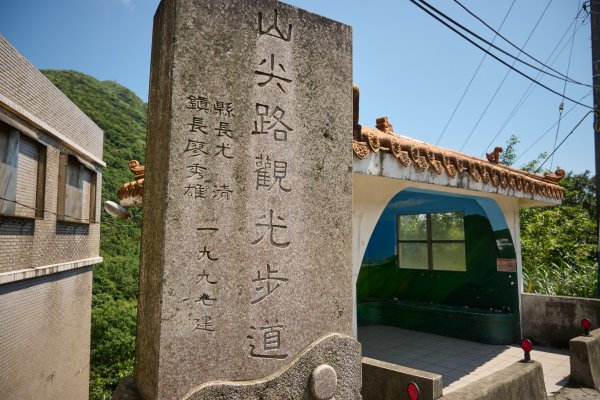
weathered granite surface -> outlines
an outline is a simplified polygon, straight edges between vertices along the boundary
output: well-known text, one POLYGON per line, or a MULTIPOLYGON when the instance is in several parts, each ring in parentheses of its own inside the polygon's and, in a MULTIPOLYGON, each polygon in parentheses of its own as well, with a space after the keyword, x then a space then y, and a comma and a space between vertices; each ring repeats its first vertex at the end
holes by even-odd
MULTIPOLYGON (((361 348, 359 343, 351 337, 337 334, 330 334, 316 341, 306 348, 290 365, 265 378, 251 381, 225 382, 212 382, 193 389, 187 394, 183 396, 182 400, 240 400, 258 398, 265 400, 296 399, 326 400, 333 399, 361 399, 359 389, 353 383, 361 380, 361 371, 358 361, 361 356, 361 348), (305 382, 310 382, 309 388, 305 382)), ((143 400, 132 377, 128 377, 121 380, 112 397, 113 400, 143 400)))
POLYGON ((329 400, 333 398, 340 400, 354 400, 361 399, 360 386, 354 383, 361 381, 361 368, 360 364, 361 354, 360 344, 350 336, 332 334, 321 339, 305 349, 290 366, 262 379, 245 382, 218 382, 206 384, 194 389, 180 400, 242 400, 249 399, 278 400, 282 399, 329 400), (335 371, 334 376, 329 373, 335 371), (306 384, 310 381, 311 385, 306 384))
MULTIPOLYGON (((290 366, 298 355, 314 341, 333 332, 352 334, 351 199, 352 64, 350 27, 272 0, 163 0, 156 14, 153 41, 145 183, 138 326, 135 380, 145 399, 177 399, 195 387, 213 381, 240 381, 260 379, 290 366)), ((349 381, 336 369, 339 387, 360 387, 360 380, 349 381)))

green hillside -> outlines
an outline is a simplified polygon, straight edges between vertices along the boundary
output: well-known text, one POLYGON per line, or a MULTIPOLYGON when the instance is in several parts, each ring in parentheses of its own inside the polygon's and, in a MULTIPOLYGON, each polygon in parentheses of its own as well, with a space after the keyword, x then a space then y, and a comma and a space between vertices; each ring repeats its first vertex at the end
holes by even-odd
POLYGON ((121 183, 131 180, 132 176, 127 167, 127 162, 132 159, 143 160, 145 149, 145 143, 147 111, 147 104, 128 89, 112 81, 99 81, 92 77, 75 71, 53 70, 42 70, 43 74, 49 79, 100 127, 105 132, 104 143, 104 160, 107 165, 103 173, 103 197, 112 200, 116 200, 116 190, 121 183))
MULTIPOLYGON (((135 348, 135 329, 136 325, 140 230, 139 226, 130 221, 117 221, 102 211, 101 241, 100 255, 105 258, 102 264, 94 267, 93 292, 90 400, 108 398, 120 378, 132 374, 135 348)), ((131 159, 144 160, 147 117, 147 105, 131 91, 113 81, 101 81, 76 71, 42 70, 44 74, 104 131, 104 160, 107 165, 103 171, 102 200, 116 200, 116 190, 120 184, 134 179, 127 165, 131 159)))

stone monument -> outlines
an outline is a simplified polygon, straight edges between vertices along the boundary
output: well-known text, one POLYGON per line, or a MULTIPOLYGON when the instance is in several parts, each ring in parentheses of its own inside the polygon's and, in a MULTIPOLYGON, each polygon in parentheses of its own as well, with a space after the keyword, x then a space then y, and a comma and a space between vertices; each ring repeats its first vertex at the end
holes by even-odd
POLYGON ((351 27, 273 0, 163 0, 155 15, 152 54, 145 183, 135 381, 144 399, 358 399, 361 381, 360 346, 352 337, 352 147, 352 60, 351 27))

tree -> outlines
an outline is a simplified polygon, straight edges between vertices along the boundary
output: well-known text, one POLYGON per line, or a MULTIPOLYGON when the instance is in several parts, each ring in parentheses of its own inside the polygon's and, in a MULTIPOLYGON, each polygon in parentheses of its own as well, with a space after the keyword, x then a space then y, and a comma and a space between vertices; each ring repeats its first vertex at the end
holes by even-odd
POLYGON ((500 155, 499 163, 508 166, 512 166, 517 158, 516 146, 520 141, 516 135, 512 134, 507 141, 506 145, 503 151, 500 155))
POLYGON ((595 177, 590 177, 590 171, 586 170, 584 173, 576 174, 569 172, 560 184, 566 189, 566 196, 563 201, 563 205, 580 206, 587 211, 590 217, 595 221, 596 219, 596 207, 595 198, 596 188, 595 177))
MULTIPOLYGON (((520 210, 521 244, 525 290, 538 293, 587 297, 596 297, 597 267, 597 251, 598 235, 595 216, 595 181, 588 171, 578 174, 569 171, 560 183, 566 193, 561 206, 541 208, 525 208, 520 210)), ((506 144, 504 152, 500 156, 500 163, 511 167, 517 158, 516 146, 520 141, 516 135, 511 135, 506 144)), ((539 168, 547 159, 549 153, 545 152, 520 167, 524 171, 535 173, 550 172, 539 168)))

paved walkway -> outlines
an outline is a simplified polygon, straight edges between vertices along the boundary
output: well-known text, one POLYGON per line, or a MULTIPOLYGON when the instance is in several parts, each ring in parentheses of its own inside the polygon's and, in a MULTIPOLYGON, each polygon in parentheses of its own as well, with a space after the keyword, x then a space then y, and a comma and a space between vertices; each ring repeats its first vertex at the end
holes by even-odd
POLYGON ((600 392, 592 389, 584 388, 575 388, 565 387, 560 392, 548 396, 548 400, 600 400, 600 392))
MULTIPOLYGON (((517 346, 489 345, 436 335, 407 330, 386 326, 377 325, 358 328, 358 338, 361 343, 364 356, 442 375, 444 387, 442 391, 446 394, 499 370, 523 358, 523 351, 517 346)), ((547 392, 549 395, 558 391, 567 383, 570 370, 568 350, 536 347, 531 353, 531 357, 542 364, 547 392)), ((568 397, 556 397, 556 399, 571 399, 568 397)))

